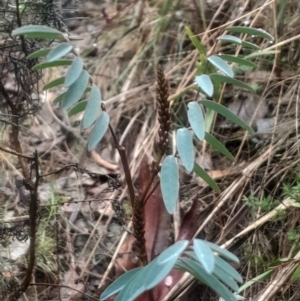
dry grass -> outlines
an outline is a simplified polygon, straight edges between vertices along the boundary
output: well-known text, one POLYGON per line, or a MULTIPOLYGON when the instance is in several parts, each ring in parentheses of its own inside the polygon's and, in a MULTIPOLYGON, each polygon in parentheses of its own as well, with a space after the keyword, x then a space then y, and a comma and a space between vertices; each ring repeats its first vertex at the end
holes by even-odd
MULTIPOLYGON (((211 191, 204 182, 194 177, 182 186, 182 203, 186 204, 195 192, 201 190, 199 201, 204 209, 210 205, 213 209, 204 216, 199 216, 199 227, 195 234, 229 248, 241 258, 240 270, 246 282, 271 268, 272 261, 288 257, 286 262, 273 264, 274 271, 270 279, 258 281, 242 293, 247 300, 269 301, 274 300, 298 300, 299 289, 291 280, 299 259, 299 249, 292 244, 288 234, 299 225, 299 212, 293 199, 283 195, 283 184, 294 185, 299 168, 299 75, 298 68, 300 61, 299 33, 300 25, 300 6, 297 0, 290 0, 285 8, 279 5, 288 1, 216 1, 172 1, 116 1, 112 4, 98 4, 86 5, 82 10, 87 16, 73 32, 85 38, 78 45, 81 53, 97 47, 97 55, 86 57, 86 62, 96 84, 100 87, 115 129, 130 158, 132 174, 137 174, 141 160, 145 153, 153 155, 155 137, 159 126, 156 117, 157 106, 155 96, 156 66, 162 64, 170 86, 170 99, 174 116, 174 129, 185 122, 186 102, 197 99, 197 91, 192 89, 198 57, 185 32, 184 25, 190 25, 210 54, 221 52, 238 54, 243 50, 222 46, 215 38, 226 33, 227 26, 242 24, 264 29, 274 35, 276 41, 272 45, 260 40, 252 40, 263 49, 278 50, 277 54, 256 58, 258 70, 240 73, 240 80, 250 84, 258 84, 257 96, 244 95, 237 89, 224 89, 219 101, 227 105, 237 106, 248 102, 252 103, 249 121, 257 128, 259 123, 266 120, 269 127, 252 136, 232 128, 222 120, 216 119, 212 129, 213 134, 224 143, 235 156, 233 165, 206 145, 197 145, 197 160, 219 184, 222 193, 218 194, 211 191), (254 195, 257 201, 256 205, 246 203, 242 197, 254 195), (205 8, 206 18, 201 15, 202 4, 205 8), (269 196, 269 208, 262 207, 269 196)), ((73 211, 66 211, 62 228, 71 227, 75 233, 72 238, 69 229, 65 231, 69 268, 79 277, 96 280, 96 285, 100 290, 112 280, 113 270, 121 246, 127 233, 110 240, 106 231, 110 231, 114 214, 109 205, 97 209, 98 217, 92 217, 84 203, 79 203, 73 211), (78 235, 85 235, 86 239, 79 253, 75 251, 72 243, 78 235), (88 232, 83 233, 77 223, 78 215, 88 221, 88 232), (105 262, 103 267, 97 268, 98 261, 105 262), (105 260, 101 260, 100 252, 105 253, 105 260)), ((197 296, 189 292, 193 278, 186 275, 164 300, 180 300, 189 293, 189 300, 217 300, 204 294, 197 296)), ((102 148, 97 150, 99 157, 115 165, 120 163, 111 138, 107 136, 102 148)), ((69 159, 72 155, 78 156, 73 147, 66 150, 69 159)), ((109 196, 123 199, 126 191, 109 196)), ((82 201, 86 197, 75 184, 82 201)), ((48 77, 57 77, 56 73, 48 77)))

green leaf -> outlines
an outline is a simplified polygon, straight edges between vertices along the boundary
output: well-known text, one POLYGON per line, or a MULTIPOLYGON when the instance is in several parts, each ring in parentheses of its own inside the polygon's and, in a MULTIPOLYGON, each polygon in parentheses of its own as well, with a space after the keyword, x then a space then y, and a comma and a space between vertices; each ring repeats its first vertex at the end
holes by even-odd
POLYGON ((203 91, 205 93, 209 96, 212 97, 212 96, 214 92, 214 87, 211 80, 209 76, 205 74, 203 74, 199 76, 196 76, 196 80, 195 78, 197 84, 203 91))
POLYGON ((206 272, 204 268, 197 262, 189 258, 181 258, 175 267, 188 272, 203 283, 210 287, 223 298, 227 301, 236 301, 236 300, 235 296, 231 293, 227 287, 226 287, 218 280, 212 275, 206 272))
POLYGON ((256 67, 256 64, 248 60, 238 57, 231 55, 222 54, 218 56, 224 60, 230 62, 235 63, 239 65, 246 66, 254 68, 256 67))
POLYGON ((54 104, 57 103, 61 102, 63 99, 66 93, 65 91, 64 93, 63 93, 56 97, 53 101, 54 104))
POLYGON ((23 26, 12 31, 12 36, 25 35, 27 39, 28 38, 52 39, 63 39, 63 33, 53 28, 47 26, 39 25, 26 25, 28 26, 23 26))
POLYGON ((142 268, 143 267, 138 267, 127 272, 119 277, 111 284, 107 287, 101 295, 100 298, 100 300, 104 300, 114 295, 124 288, 132 279, 142 268))
POLYGON ((189 37, 193 44, 200 54, 201 55, 207 56, 206 55, 206 50, 202 45, 197 36, 195 35, 194 34, 188 26, 185 26, 185 29, 189 37))
POLYGON ((102 112, 100 116, 96 122, 91 132, 88 143, 88 150, 90 151, 95 148, 100 141, 103 137, 109 125, 109 116, 106 112, 102 112))
POLYGON ((247 27, 237 26, 233 26, 226 29, 229 32, 233 32, 247 34, 253 36, 261 37, 267 39, 271 41, 274 41, 274 37, 263 29, 258 29, 247 27))
POLYGON ((208 245, 200 239, 194 239, 193 242, 194 250, 197 257, 200 263, 202 264, 205 269, 207 273, 211 274, 213 272, 215 265, 215 258, 214 254, 208 245))
POLYGON ((61 77, 59 78, 58 78, 52 81, 45 85, 44 85, 43 89, 44 91, 49 89, 55 87, 64 83, 65 77, 61 77))
POLYGON ((46 48, 44 49, 38 50, 32 53, 27 56, 27 59, 33 59, 42 57, 46 57, 49 52, 50 52, 52 48, 46 48))
POLYGON ((196 163, 194 165, 194 172, 204 180, 211 188, 217 192, 219 192, 220 191, 218 186, 212 178, 196 163))
POLYGON ((207 132, 205 132, 205 140, 217 150, 224 155, 229 159, 232 161, 236 160, 235 159, 232 155, 221 142, 220 142, 214 137, 207 132))
POLYGON ((276 50, 261 50, 254 52, 244 57, 246 59, 258 57, 266 55, 274 55, 278 53, 280 51, 276 50))
POLYGON ((191 126, 195 134, 200 141, 201 141, 204 139, 205 133, 205 123, 203 114, 202 110, 200 106, 197 102, 193 101, 188 103, 188 119, 191 126))
POLYGON ((242 82, 230 77, 219 74, 211 74, 210 76, 212 80, 217 80, 215 81, 223 82, 237 86, 243 88, 252 92, 254 91, 250 86, 242 82))
POLYGON ((68 117, 71 117, 85 110, 86 106, 88 101, 86 100, 85 100, 78 102, 68 113, 68 117))
POLYGON ((38 64, 32 67, 32 70, 39 70, 54 67, 66 66, 71 65, 72 61, 73 60, 55 60, 57 61, 50 62, 46 62, 38 64))
POLYGON ((243 285, 239 288, 238 293, 242 292, 243 291, 254 284, 255 283, 259 281, 261 282, 262 281, 266 280, 270 278, 274 271, 275 270, 271 269, 255 277, 248 281, 243 285))
POLYGON ((83 69, 83 61, 80 57, 76 57, 73 61, 67 72, 65 80, 65 86, 68 87, 69 87, 77 80, 81 73, 83 69))
POLYGON ((221 40, 222 41, 232 43, 237 45, 241 45, 242 44, 242 40, 240 38, 230 35, 224 35, 217 37, 217 40, 221 40))
POLYGON ((200 101, 201 104, 217 112, 231 121, 235 123, 241 127, 242 128, 246 130, 251 134, 255 133, 254 130, 241 119, 224 106, 216 102, 207 100, 202 100, 204 101, 200 101))
POLYGON ((167 156, 163 162, 161 169, 161 175, 160 184, 162 192, 162 194, 165 206, 167 210, 170 214, 174 213, 178 197, 179 187, 179 172, 177 162, 174 156, 170 155, 168 156, 167 156))
POLYGON ((300 278, 300 266, 298 266, 294 272, 291 279, 292 281, 293 282, 300 278))
POLYGON ((245 41, 242 41, 242 47, 247 48, 253 49, 260 50, 260 47, 257 45, 253 43, 245 41))
POLYGON ((234 254, 227 250, 213 243, 206 241, 205 242, 213 251, 218 253, 221 256, 227 259, 236 263, 239 263, 239 259, 234 254))
POLYGON ((217 256, 215 258, 215 264, 229 275, 238 282, 241 283, 243 283, 243 280, 241 276, 234 268, 221 258, 217 256))
POLYGON ((193 169, 194 165, 195 154, 194 153, 194 149, 192 136, 188 129, 184 128, 182 128, 177 130, 177 146, 178 152, 183 164, 188 172, 190 173, 193 169))
POLYGON ((209 57, 208 58, 207 60, 213 65, 226 75, 230 77, 234 77, 234 73, 231 68, 221 57, 214 55, 213 55, 209 57))
POLYGON ((63 109, 67 109, 71 107, 73 105, 80 100, 84 93, 89 81, 89 75, 87 71, 83 70, 78 78, 69 88, 66 92, 63 99, 62 103, 62 107, 63 109))
POLYGON ((92 125, 96 119, 98 115, 100 109, 101 103, 101 94, 100 90, 97 86, 93 84, 90 95, 84 114, 82 122, 82 129, 85 129, 92 125))
POLYGON ((59 44, 51 50, 48 54, 46 58, 48 62, 51 62, 59 59, 63 57, 69 53, 73 48, 73 46, 68 43, 64 42, 59 44))

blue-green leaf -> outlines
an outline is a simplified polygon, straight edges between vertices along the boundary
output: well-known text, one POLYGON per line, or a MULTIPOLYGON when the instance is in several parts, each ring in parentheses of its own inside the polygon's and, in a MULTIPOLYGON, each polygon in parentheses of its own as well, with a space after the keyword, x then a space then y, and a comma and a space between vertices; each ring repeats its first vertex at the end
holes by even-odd
POLYGON ((87 88, 89 80, 89 75, 87 71, 83 70, 78 78, 69 88, 66 92, 63 99, 62 103, 62 107, 63 109, 67 109, 71 107, 73 105, 80 100, 84 93, 86 88, 87 88))
POLYGON ((181 258, 175 267, 177 268, 188 272, 203 283, 209 286, 223 298, 227 301, 236 301, 236 299, 234 295, 230 292, 228 288, 224 286, 221 282, 212 275, 206 272, 206 270, 197 262, 189 258, 181 258))
POLYGON ((109 125, 109 116, 106 112, 102 112, 100 116, 96 122, 92 131, 91 132, 88 143, 88 150, 90 151, 95 148, 100 141, 103 137, 109 125))
POLYGON ((212 178, 196 163, 194 163, 194 172, 204 180, 211 188, 217 192, 219 192, 220 191, 218 186, 212 178))
POLYGON ((195 157, 194 150, 193 141, 191 133, 185 128, 182 128, 177 131, 177 146, 178 152, 183 164, 188 172, 192 172, 194 165, 194 161, 195 157))
POLYGON ((268 56, 269 55, 274 55, 280 52, 277 50, 260 50, 258 51, 253 52, 248 55, 244 57, 246 59, 258 57, 266 55, 268 56))
POLYGON ((83 69, 83 61, 80 57, 76 57, 73 61, 67 72, 65 80, 65 86, 68 87, 69 87, 77 80, 81 73, 83 69))
POLYGON ((242 44, 242 40, 240 38, 230 35, 224 35, 217 37, 217 40, 221 40, 222 41, 232 43, 237 45, 241 45, 242 44))
POLYGON ((259 28, 259 29, 247 27, 237 26, 231 26, 233 27, 228 27, 226 30, 229 32, 233 32, 247 34, 253 36, 261 37, 267 39, 271 41, 274 41, 274 37, 270 34, 264 30, 259 28))
MULTIPOLYGON (((64 96, 65 96, 66 92, 63 93, 56 97, 53 101, 53 103, 57 103, 63 100, 64 96)), ((91 87, 87 87, 84 92, 85 92, 85 93, 90 91, 91 89, 91 87)))
POLYGON ((242 47, 247 48, 258 50, 260 50, 260 47, 257 45, 253 43, 245 41, 242 41, 242 47))
POLYGON ((59 31, 56 29, 47 26, 39 25, 26 25, 28 26, 23 26, 16 29, 12 31, 12 36, 25 35, 27 39, 28 38, 53 39, 61 39, 63 38, 63 34, 59 31))
POLYGON ((130 283, 126 283, 126 287, 124 287, 118 295, 115 301, 133 301, 140 295, 144 292, 153 288, 157 285, 170 273, 179 257, 186 248, 189 242, 187 240, 183 240, 176 243, 165 250, 156 258, 146 266, 144 267, 130 279, 130 283))
POLYGON ((32 70, 39 70, 54 67, 66 66, 71 65, 72 61, 73 60, 69 60, 65 59, 66 60, 58 60, 51 62, 46 62, 38 64, 32 67, 32 70))
POLYGON ((236 263, 239 263, 239 261, 238 257, 234 255, 234 254, 227 250, 213 243, 206 241, 205 242, 212 250, 216 252, 221 256, 227 259, 236 263))
POLYGON ((252 62, 243 58, 237 57, 233 55, 222 54, 218 56, 223 59, 223 60, 235 63, 239 65, 245 66, 253 68, 257 67, 255 66, 257 65, 252 62))
POLYGON ((225 146, 214 137, 207 132, 205 132, 205 140, 217 150, 224 155, 229 159, 232 161, 236 160, 235 159, 231 153, 227 150, 225 146))
POLYGON ((100 90, 97 86, 93 84, 90 95, 84 114, 82 122, 82 129, 85 129, 92 125, 96 119, 98 115, 100 109, 101 103, 101 94, 100 90))
POLYGON ((233 76, 234 78, 234 73, 230 66, 220 57, 215 55, 209 56, 207 60, 217 68, 223 73, 228 76, 232 78, 233 76))
POLYGON ((27 59, 33 59, 42 57, 46 57, 49 52, 50 52, 52 48, 46 48, 44 49, 38 50, 32 53, 27 56, 27 59))
POLYGON ((146 290, 150 290, 160 283, 170 272, 173 268, 179 257, 187 247, 189 242, 186 240, 181 240, 172 245, 164 251, 147 266, 147 271, 145 276, 146 277, 140 280, 146 283, 146 290))
POLYGON ((242 82, 230 77, 219 74, 212 74, 210 75, 211 79, 216 80, 220 82, 224 82, 230 84, 243 88, 252 92, 254 92, 253 88, 252 88, 248 85, 242 82))
POLYGON ((109 285, 101 295, 100 298, 100 300, 104 300, 114 295, 124 288, 132 279, 142 268, 143 267, 138 267, 127 272, 116 279, 113 283, 109 285))
POLYGON ((194 250, 200 263, 202 264, 205 269, 207 273, 211 274, 213 272, 215 265, 215 258, 214 254, 208 245, 200 239, 194 239, 193 242, 194 250))
POLYGON ((70 117, 81 112, 85 110, 87 104, 87 100, 84 100, 79 102, 73 107, 72 107, 68 113, 68 117, 70 117))
POLYGON ((170 155, 168 156, 167 156, 163 162, 161 169, 161 175, 160 184, 162 192, 162 194, 165 206, 167 210, 170 214, 174 213, 178 197, 179 189, 179 172, 177 162, 174 156, 170 155))
POLYGON ((56 47, 52 48, 50 52, 48 53, 46 58, 48 62, 51 62, 59 59, 63 57, 69 53, 73 48, 73 46, 68 43, 65 42, 58 44, 56 47))
POLYGON ((193 130, 197 138, 201 141, 204 139, 205 133, 205 123, 202 110, 200 106, 197 102, 193 101, 188 103, 188 119, 193 130))
POLYGON ((44 85, 43 89, 44 91, 49 89, 55 87, 64 83, 65 77, 61 77, 59 78, 58 78, 52 81, 45 85, 44 85))
POLYGON ((205 93, 209 96, 212 97, 212 96, 214 92, 214 87, 212 82, 209 76, 205 74, 201 74, 203 75, 198 76, 197 75, 195 80, 197 84, 203 91, 205 93))
POLYGON ((228 274, 239 283, 243 283, 243 280, 240 274, 229 264, 221 258, 217 256, 215 258, 215 264, 224 271, 228 274))
POLYGON ((233 113, 228 109, 224 106, 216 102, 207 100, 202 100, 204 101, 200 101, 200 103, 209 108, 217 112, 231 121, 235 123, 241 127, 246 130, 251 134, 255 133, 254 132, 254 130, 241 119, 235 114, 233 113))

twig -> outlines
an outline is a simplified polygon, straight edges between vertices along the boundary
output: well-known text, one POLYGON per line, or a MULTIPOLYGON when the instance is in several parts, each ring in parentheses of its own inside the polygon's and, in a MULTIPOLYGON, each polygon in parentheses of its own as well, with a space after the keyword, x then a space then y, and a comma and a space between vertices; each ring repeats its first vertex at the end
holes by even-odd
POLYGON ((25 159, 34 160, 34 157, 24 155, 21 153, 16 152, 12 150, 6 149, 0 146, 0 150, 4 152, 9 153, 16 156, 21 157, 25 159))
POLYGON ((75 291, 82 294, 84 296, 92 300, 99 301, 99 299, 97 298, 92 297, 92 296, 85 293, 81 291, 66 285, 61 285, 45 283, 31 283, 28 285, 35 286, 47 286, 52 287, 67 288, 75 291))

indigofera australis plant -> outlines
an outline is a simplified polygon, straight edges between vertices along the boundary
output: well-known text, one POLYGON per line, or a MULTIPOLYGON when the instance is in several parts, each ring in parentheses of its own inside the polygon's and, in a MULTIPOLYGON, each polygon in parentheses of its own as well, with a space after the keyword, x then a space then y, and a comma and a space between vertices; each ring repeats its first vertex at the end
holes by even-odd
MULTIPOLYGON (((203 283, 209 286, 226 301, 235 301, 238 297, 235 293, 239 288, 237 283, 242 283, 242 277, 225 261, 240 262, 235 255, 215 244, 193 237, 195 222, 197 215, 197 195, 193 197, 191 209, 184 216, 173 244, 169 245, 167 228, 171 226, 171 215, 175 212, 179 199, 180 181, 178 160, 180 160, 188 173, 194 172, 205 180, 213 189, 218 190, 218 186, 200 166, 195 163, 194 139, 205 141, 233 161, 232 156, 224 146, 209 133, 211 128, 215 111, 253 134, 252 128, 218 102, 221 96, 222 84, 236 85, 244 89, 253 90, 250 86, 233 78, 236 70, 239 66, 256 67, 250 60, 251 56, 238 57, 237 55, 213 55, 208 57, 198 38, 186 27, 186 31, 199 53, 199 60, 195 83, 189 88, 200 90, 213 100, 195 100, 188 103, 188 110, 187 114, 190 127, 183 127, 176 129, 176 149, 170 148, 171 132, 171 116, 172 108, 169 100, 168 85, 161 66, 157 66, 157 95, 159 128, 157 138, 155 160, 149 165, 146 156, 142 161, 139 178, 140 182, 139 191, 134 187, 125 150, 119 143, 110 122, 110 118, 98 87, 94 84, 81 58, 77 56, 67 36, 54 28, 32 25, 19 28, 12 33, 13 36, 20 36, 26 39, 40 39, 55 40, 59 42, 53 47, 39 50, 29 55, 27 59, 44 59, 31 69, 38 70, 50 67, 69 66, 66 76, 55 80, 45 85, 44 90, 64 84, 65 92, 57 97, 56 102, 60 101, 63 109, 69 110, 69 116, 84 111, 81 126, 82 130, 92 127, 88 142, 88 149, 91 150, 96 147, 108 129, 112 135, 122 163, 133 213, 132 222, 137 256, 139 260, 137 264, 128 266, 131 270, 120 276, 101 293, 100 300, 113 299, 120 301, 141 300, 160 301, 176 284, 184 272, 188 272, 203 283), (86 100, 81 100, 86 93, 90 93, 86 100), (71 51, 75 57, 71 59, 71 51)), ((250 49, 257 49, 257 45, 244 41, 247 34, 269 39, 273 38, 269 34, 261 30, 242 27, 231 27, 226 30, 245 35, 243 38, 229 35, 221 36, 218 40, 250 49)), ((262 56, 262 52, 255 54, 262 56)))

